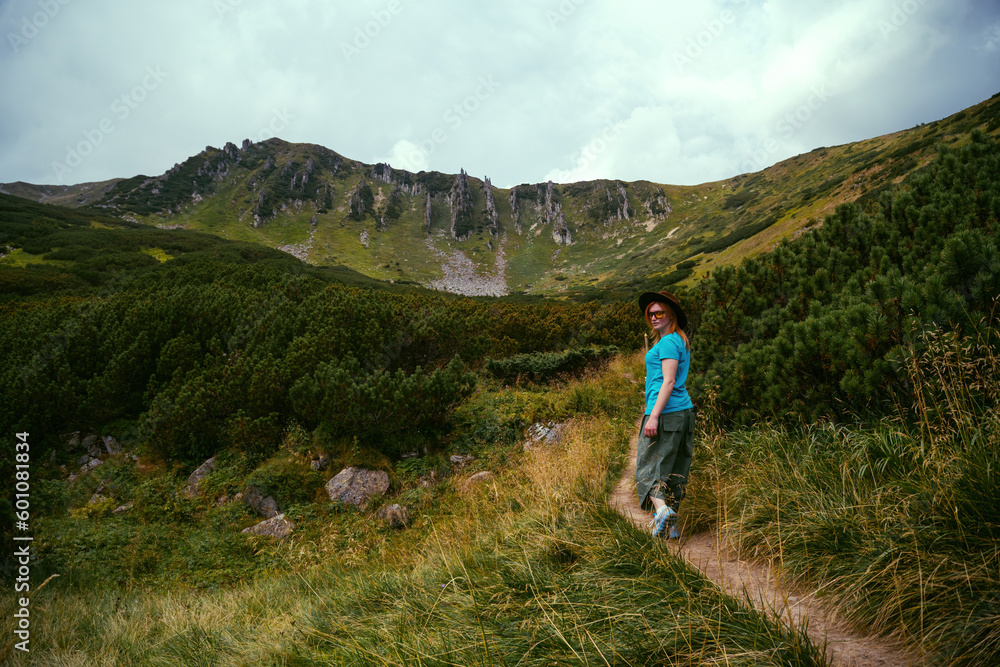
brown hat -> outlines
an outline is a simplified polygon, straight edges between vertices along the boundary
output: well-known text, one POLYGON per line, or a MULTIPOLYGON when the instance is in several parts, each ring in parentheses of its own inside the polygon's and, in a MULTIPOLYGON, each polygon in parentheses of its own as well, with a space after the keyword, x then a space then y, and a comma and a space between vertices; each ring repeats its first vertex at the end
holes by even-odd
POLYGON ((658 292, 645 292, 640 296, 638 301, 640 309, 644 316, 649 305, 655 302, 666 304, 673 310, 676 315, 678 328, 683 330, 687 328, 688 321, 687 317, 682 308, 679 300, 673 293, 664 291, 658 292))

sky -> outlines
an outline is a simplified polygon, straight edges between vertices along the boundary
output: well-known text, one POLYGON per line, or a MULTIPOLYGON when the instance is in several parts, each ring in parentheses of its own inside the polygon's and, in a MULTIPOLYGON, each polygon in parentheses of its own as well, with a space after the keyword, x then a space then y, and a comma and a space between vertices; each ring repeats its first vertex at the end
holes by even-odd
POLYGON ((560 184, 602 177, 690 186, 755 171, 803 152, 870 138, 943 118, 1000 93, 1000 3, 995 0, 528 0, 486 3, 452 0, 285 0, 173 0, 169 3, 113 0, 0 0, 0 182, 71 184, 162 172, 208 147, 271 138, 323 145, 351 159, 414 171, 466 172, 501 187, 552 180, 560 184))

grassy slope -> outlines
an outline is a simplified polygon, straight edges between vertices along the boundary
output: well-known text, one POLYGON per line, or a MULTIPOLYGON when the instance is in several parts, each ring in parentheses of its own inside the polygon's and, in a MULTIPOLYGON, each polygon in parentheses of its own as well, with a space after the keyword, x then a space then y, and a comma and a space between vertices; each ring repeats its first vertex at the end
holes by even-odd
MULTIPOLYGON (((375 511, 335 510, 327 499, 290 509, 298 528, 287 544, 243 536, 236 531, 256 520, 233 505, 213 509, 211 497, 201 501, 174 500, 161 510, 179 515, 157 519, 151 508, 135 508, 150 518, 138 521, 87 506, 57 520, 92 534, 88 547, 72 547, 62 579, 54 579, 32 599, 32 652, 29 657, 7 653, 13 664, 260 664, 458 665, 481 664, 699 664, 822 665, 821 652, 799 633, 773 623, 744 603, 727 597, 660 544, 607 508, 604 499, 617 478, 633 427, 634 387, 624 376, 641 372, 639 357, 615 360, 605 371, 553 388, 484 388, 458 414, 460 451, 478 456, 471 465, 423 486, 417 477, 449 465, 430 456, 394 465, 392 495, 377 504, 404 503, 414 512, 413 526, 396 532, 371 517, 375 511), (524 452, 517 437, 521 423, 573 415, 559 444, 524 452), (121 533, 139 535, 149 521, 154 532, 172 536, 157 548, 121 533), (468 476, 485 468, 496 476, 476 485, 468 476), (238 559, 250 560, 248 566, 232 567, 238 559)), ((131 483, 143 486, 181 480, 146 464, 131 483)), ((269 465, 309 466, 292 439, 269 465)), ((12 600, 0 601, 5 632, 11 637, 12 600)), ((335 464, 344 464, 365 453, 345 450, 335 464)), ((231 467, 209 479, 211 490, 232 473, 231 467)))

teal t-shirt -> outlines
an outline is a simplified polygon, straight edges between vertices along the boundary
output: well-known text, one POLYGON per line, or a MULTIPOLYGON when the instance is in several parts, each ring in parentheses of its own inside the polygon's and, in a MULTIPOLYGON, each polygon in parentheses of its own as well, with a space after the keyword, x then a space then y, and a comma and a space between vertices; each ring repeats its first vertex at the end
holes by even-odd
POLYGON ((645 356, 646 372, 646 402, 645 415, 650 414, 656 402, 661 387, 663 383, 662 360, 667 359, 678 359, 678 365, 673 390, 662 413, 675 412, 693 407, 685 385, 690 363, 690 352, 686 347, 684 341, 678 333, 674 332, 664 337, 653 346, 645 356))

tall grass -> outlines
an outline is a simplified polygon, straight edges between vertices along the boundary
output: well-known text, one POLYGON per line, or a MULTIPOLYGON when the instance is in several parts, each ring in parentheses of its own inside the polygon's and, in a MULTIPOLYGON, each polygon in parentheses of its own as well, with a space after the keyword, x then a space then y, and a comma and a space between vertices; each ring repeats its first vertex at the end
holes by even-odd
POLYGON ((938 656, 945 665, 1000 665, 1000 413, 1000 362, 991 339, 962 340, 950 335, 926 335, 924 350, 909 360, 914 399, 913 411, 869 428, 822 424, 796 429, 765 426, 728 433, 709 431, 690 489, 692 524, 716 525, 743 554, 774 563, 784 574, 829 596, 842 616, 858 627, 896 638, 938 656))
MULTIPOLYGON (((637 371, 635 359, 617 359, 602 371, 558 389, 537 389, 536 396, 554 416, 571 417, 559 444, 522 451, 519 444, 492 455, 494 478, 476 484, 457 474, 438 484, 439 505, 426 505, 425 528, 413 530, 408 548, 385 549, 372 558, 374 537, 387 531, 373 526, 359 538, 369 556, 350 555, 342 539, 309 538, 278 547, 259 545, 284 561, 283 571, 224 590, 149 590, 140 593, 98 588, 65 592, 50 586, 33 598, 32 654, 6 656, 16 665, 584 665, 823 665, 822 649, 811 645, 803 632, 780 625, 743 602, 730 598, 662 545, 607 507, 606 496, 621 470, 640 400, 624 374, 637 371)), ((491 389, 490 400, 508 404, 523 400, 531 391, 491 389)), ((8 624, 13 607, 0 600, 0 613, 8 624)))

